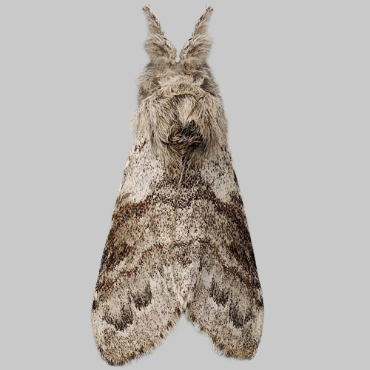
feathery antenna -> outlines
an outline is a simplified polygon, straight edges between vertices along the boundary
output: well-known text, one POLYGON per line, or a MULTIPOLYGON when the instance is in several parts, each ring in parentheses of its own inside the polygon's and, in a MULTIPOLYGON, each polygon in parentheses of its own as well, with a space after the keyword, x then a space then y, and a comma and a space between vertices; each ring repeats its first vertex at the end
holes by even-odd
POLYGON ((193 33, 191 37, 185 44, 183 48, 180 53, 180 60, 183 66, 187 68, 195 68, 205 62, 210 51, 212 43, 212 39, 207 33, 207 28, 209 20, 213 10, 212 6, 208 5, 205 11, 196 23, 193 33))
POLYGON ((150 33, 159 35, 164 36, 164 33, 161 27, 160 23, 158 19, 153 13, 149 5, 145 5, 143 8, 147 16, 148 24, 150 33))
POLYGON ((148 23, 149 29, 149 33, 144 45, 145 49, 149 56, 152 62, 158 64, 164 63, 172 66, 175 62, 177 51, 173 45, 165 36, 159 21, 152 11, 149 5, 145 5, 143 8, 147 16, 148 23))
POLYGON ((199 35, 206 34, 208 23, 213 10, 213 7, 209 5, 206 8, 205 12, 203 14, 199 19, 196 24, 195 27, 192 37, 198 36, 199 35))

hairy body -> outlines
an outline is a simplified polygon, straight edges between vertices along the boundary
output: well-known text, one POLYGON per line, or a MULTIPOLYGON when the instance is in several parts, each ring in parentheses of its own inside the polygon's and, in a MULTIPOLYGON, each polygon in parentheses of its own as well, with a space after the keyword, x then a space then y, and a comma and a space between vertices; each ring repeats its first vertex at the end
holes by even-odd
POLYGON ((245 212, 227 143, 227 123, 217 85, 205 60, 210 48, 210 40, 205 34, 207 21, 212 10, 209 6, 198 22, 192 37, 185 45, 180 55, 180 62, 174 62, 174 48, 164 36, 157 20, 147 6, 145 10, 148 16, 150 33, 145 47, 151 59, 139 79, 138 108, 132 124, 136 139, 125 168, 123 181, 116 201, 111 228, 103 254, 92 307, 92 325, 97 346, 103 358, 111 365, 123 364, 150 351, 162 341, 182 313, 201 331, 209 335, 218 353, 243 359, 253 357, 256 352, 262 332, 263 314, 263 298, 245 212))

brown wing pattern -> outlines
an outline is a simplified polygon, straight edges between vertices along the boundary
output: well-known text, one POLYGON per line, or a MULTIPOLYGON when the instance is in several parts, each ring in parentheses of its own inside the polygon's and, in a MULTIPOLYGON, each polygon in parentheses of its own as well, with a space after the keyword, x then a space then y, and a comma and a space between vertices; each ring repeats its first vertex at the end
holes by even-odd
POLYGON ((237 181, 228 149, 224 147, 213 159, 205 161, 199 169, 189 167, 185 173, 181 188, 181 194, 178 202, 176 236, 172 253, 175 281, 181 297, 182 308, 186 310, 187 317, 200 331, 209 335, 218 353, 243 359, 254 357, 262 333, 263 313, 263 300, 250 235, 237 181))
POLYGON ((180 307, 176 292, 172 283, 172 271, 168 261, 169 250, 171 242, 170 231, 173 220, 174 205, 173 201, 175 188, 171 179, 166 174, 162 166, 152 154, 148 144, 143 139, 139 139, 132 149, 124 173, 124 178, 118 195, 112 220, 112 224, 103 254, 92 307, 92 326, 97 346, 104 360, 113 365, 119 365, 148 352, 162 340, 179 319, 180 307))
POLYGON ((102 356, 109 364, 120 365, 140 356, 158 345, 177 321, 183 311, 200 331, 209 335, 218 353, 242 359, 254 357, 261 337, 263 320, 263 298, 245 212, 227 143, 227 122, 217 84, 206 61, 212 43, 206 31, 212 8, 208 6, 196 25, 192 36, 185 44, 180 54, 180 60, 176 62, 176 50, 166 38, 158 20, 147 5, 144 9, 148 19, 149 33, 144 46, 151 59, 138 79, 138 110, 132 126, 137 138, 131 151, 115 206, 111 227, 103 254, 92 307, 92 326, 97 346, 102 356))

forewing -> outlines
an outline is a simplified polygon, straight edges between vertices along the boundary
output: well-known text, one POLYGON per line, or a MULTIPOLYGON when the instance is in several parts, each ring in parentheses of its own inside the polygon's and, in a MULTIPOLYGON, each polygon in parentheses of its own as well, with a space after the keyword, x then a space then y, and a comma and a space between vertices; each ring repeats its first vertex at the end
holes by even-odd
POLYGON ((173 288, 171 270, 168 261, 168 257, 171 240, 170 232, 174 207, 174 186, 167 176, 164 168, 152 153, 149 146, 144 139, 138 139, 131 151, 124 173, 124 178, 117 199, 112 219, 112 224, 103 254, 92 307, 92 326, 97 346, 104 360, 113 365, 122 364, 149 351, 161 341, 177 321, 180 313, 178 300, 173 288))
POLYGON ((242 359, 254 357, 261 336, 263 319, 263 298, 246 217, 230 154, 227 148, 223 147, 216 156, 209 160, 205 160, 199 169, 190 167, 186 172, 182 184, 182 195, 178 204, 177 215, 177 242, 173 251, 175 279, 180 290, 188 293, 184 297, 187 317, 201 331, 209 335, 216 350, 222 354, 242 359))

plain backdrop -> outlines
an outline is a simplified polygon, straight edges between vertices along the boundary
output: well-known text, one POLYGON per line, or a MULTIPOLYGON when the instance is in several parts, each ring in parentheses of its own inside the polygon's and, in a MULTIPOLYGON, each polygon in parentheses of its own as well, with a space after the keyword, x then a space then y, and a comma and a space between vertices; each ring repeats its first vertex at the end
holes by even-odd
MULTIPOLYGON (((161 346, 148 355, 125 366, 131 369, 369 369, 369 184, 370 64, 369 43, 370 29, 368 1, 315 0, 305 1, 212 1, 214 9, 209 28, 214 42, 209 61, 222 95, 229 124, 229 143, 246 210, 265 302, 265 321, 259 350, 253 360, 240 361, 216 355, 207 337, 200 334, 183 317, 161 346)), ((141 1, 108 0, 18 1, 3 0, 0 4, 0 87, 1 233, 0 368, 8 369, 107 369, 95 346, 90 321, 92 297, 115 200, 133 138, 129 130, 130 120, 136 108, 136 78, 149 60, 142 47, 148 31, 141 1)), ((208 4, 197 1, 153 1, 149 3, 169 38, 179 51, 192 32, 196 22, 208 4)))

